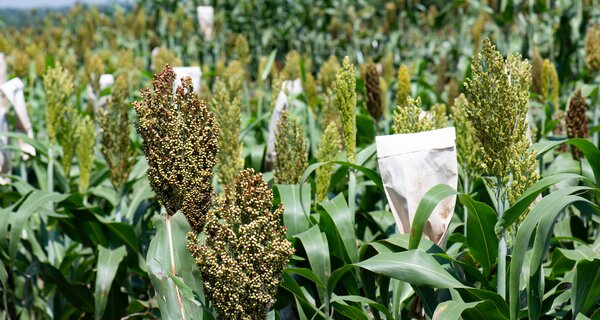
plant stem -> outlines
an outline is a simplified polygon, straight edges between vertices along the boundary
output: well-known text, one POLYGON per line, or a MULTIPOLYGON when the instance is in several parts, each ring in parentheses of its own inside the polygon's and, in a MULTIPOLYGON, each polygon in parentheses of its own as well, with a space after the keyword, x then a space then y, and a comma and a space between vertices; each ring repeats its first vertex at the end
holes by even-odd
POLYGON ((47 186, 48 192, 53 192, 53 148, 51 144, 48 149, 48 158, 47 177, 47 186))
MULTIPOLYGON (((504 231, 499 240, 498 251, 497 281, 497 292, 502 298, 506 299, 506 257, 507 253, 506 236, 506 231, 504 231)), ((498 213, 498 217, 499 221, 502 217, 504 212, 504 200, 503 181, 502 177, 497 177, 497 192, 496 196, 498 213)))
MULTIPOLYGON (((596 94, 596 98, 591 100, 593 105, 594 105, 593 120, 593 128, 597 127, 599 123, 599 119, 598 110, 599 109, 598 102, 600 102, 600 85, 599 83, 598 88, 596 94)), ((600 142, 598 139, 598 133, 597 131, 593 133, 593 137, 592 142, 598 146, 600 146, 600 142)))
MULTIPOLYGON (((463 187, 464 187, 463 193, 468 194, 470 193, 470 183, 468 174, 465 173, 464 183, 463 187)), ((464 223, 465 237, 467 233, 467 228, 468 212, 468 208, 465 206, 463 206, 464 210, 464 214, 463 221, 464 223)))
POLYGON ((356 173, 354 169, 350 168, 349 171, 348 193, 348 203, 351 214, 354 215, 355 213, 356 207, 355 203, 356 191, 356 173))

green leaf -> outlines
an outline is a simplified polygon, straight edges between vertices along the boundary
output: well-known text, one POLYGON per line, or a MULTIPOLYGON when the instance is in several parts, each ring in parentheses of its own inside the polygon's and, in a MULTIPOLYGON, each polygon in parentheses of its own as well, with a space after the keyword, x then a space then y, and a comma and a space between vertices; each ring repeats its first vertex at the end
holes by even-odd
POLYGON ((99 246, 98 251, 99 251, 98 260, 96 268, 97 269, 95 287, 95 319, 102 319, 108 300, 108 296, 115 276, 120 263, 126 254, 126 250, 124 246, 122 246, 116 249, 109 249, 99 246))
MULTIPOLYGON (((348 263, 354 263, 358 262, 358 256, 357 241, 355 232, 354 213, 349 208, 343 195, 339 193, 335 198, 321 203, 329 218, 333 221, 337 234, 335 241, 340 239, 346 254, 349 259, 348 263)), ((330 243, 333 239, 329 239, 330 243)))
POLYGON ((593 171, 594 175, 596 181, 595 182, 596 186, 600 186, 600 150, 591 142, 586 139, 582 138, 574 138, 568 140, 569 143, 581 150, 585 157, 588 161, 593 171))
POLYGON ((582 179, 583 177, 579 175, 571 173, 560 173, 542 179, 538 181, 524 192, 511 207, 507 209, 495 227, 496 235, 499 236, 522 215, 530 205, 540 194, 551 186, 562 181, 572 179, 582 179))
POLYGON ((415 285, 426 286, 436 288, 456 288, 467 287, 460 282, 446 271, 432 256, 419 249, 402 252, 378 254, 367 260, 360 262, 355 265, 385 276, 407 282, 415 285))
POLYGON ((367 304, 377 310, 382 312, 386 317, 386 319, 390 320, 394 319, 392 315, 388 309, 383 305, 372 300, 361 296, 353 295, 348 295, 340 296, 334 295, 331 300, 331 302, 341 302, 339 301, 349 302, 362 303, 367 304))
POLYGON ((47 205, 67 199, 67 195, 60 194, 55 192, 51 193, 36 190, 30 193, 25 200, 17 210, 17 212, 12 216, 11 223, 9 249, 9 253, 11 261, 15 261, 20 242, 21 232, 27 223, 32 214, 40 207, 43 205, 47 205))
POLYGON ((316 275, 320 279, 321 283, 327 283, 328 279, 331 274, 330 256, 328 246, 328 242, 325 234, 320 231, 318 226, 315 225, 306 231, 295 236, 301 241, 308 258, 311 269, 316 275))
POLYGON ((128 221, 133 221, 135 213, 139 206, 141 202, 150 198, 154 197, 154 193, 150 187, 149 183, 147 179, 142 179, 141 186, 135 190, 131 196, 131 201, 128 205, 127 211, 124 216, 128 221))
MULTIPOLYGON (((587 201, 579 196, 572 196, 571 193, 586 189, 585 187, 569 187, 552 193, 543 198, 531 211, 519 227, 513 248, 513 253, 511 257, 511 261, 509 281, 509 295, 511 320, 516 320, 520 311, 519 296, 520 281, 522 269, 526 252, 528 248, 531 236, 538 223, 543 220, 549 220, 553 222, 562 209, 572 203, 579 201, 587 201)), ((544 243, 538 243, 537 245, 547 245, 544 243)))
POLYGON ((53 266, 47 263, 40 263, 40 275, 45 282, 56 285, 59 293, 63 295, 73 306, 87 312, 94 312, 94 299, 92 294, 86 285, 72 283, 57 269, 53 266))
POLYGON ((129 248, 135 252, 139 250, 138 248, 139 244, 139 240, 130 224, 123 223, 117 222, 111 222, 106 224, 110 231, 126 244, 129 248))
POLYGON ((310 185, 308 184, 302 189, 303 197, 300 196, 300 185, 276 185, 282 203, 284 208, 283 218, 284 224, 287 229, 287 237, 290 238, 307 230, 310 226, 310 219, 304 212, 302 208, 305 207, 310 207, 310 185), (302 200, 304 204, 300 204, 302 200))
POLYGON ((198 295, 203 303, 202 286, 199 273, 195 261, 187 249, 187 234, 191 229, 184 215, 179 211, 173 216, 163 214, 154 218, 156 233, 149 245, 146 261, 148 265, 148 274, 156 293, 156 299, 163 319, 203 319, 203 310, 194 303, 188 299, 184 299, 181 289, 176 285, 169 274, 182 277, 184 282, 198 295))
POLYGON ((8 288, 7 284, 8 278, 8 274, 5 266, 1 259, 0 260, 0 283, 2 287, 3 303, 4 306, 8 306, 7 301, 7 294, 8 288))
POLYGON ((466 310, 475 308, 483 305, 487 305, 492 304, 489 300, 479 301, 475 302, 465 303, 461 301, 449 300, 438 305, 435 311, 432 320, 453 320, 462 319, 461 316, 466 310))
MULTIPOLYGON (((509 317, 510 315, 509 307, 505 300, 498 294, 494 291, 487 290, 474 288, 460 288, 456 289, 459 293, 464 302, 474 302, 486 300, 492 302, 493 308, 487 308, 487 313, 493 313, 497 312, 500 313, 501 317, 505 319, 509 317)), ((477 317, 473 318, 477 320, 477 317)))
POLYGON ((267 79, 269 75, 277 54, 277 49, 274 49, 270 54, 261 76, 261 77, 263 81, 267 79))
POLYGON ((411 237, 409 243, 409 249, 416 249, 419 245, 420 240, 421 240, 424 228, 435 207, 444 199, 452 195, 457 194, 457 191, 445 184, 438 184, 428 190, 419 203, 412 222, 411 231, 411 237))
POLYGON ((294 273, 299 275, 313 282, 317 285, 322 288, 326 288, 325 287, 322 281, 315 274, 311 269, 305 268, 287 267, 284 271, 287 273, 292 274, 294 273))
POLYGON ((491 267, 495 264, 497 259, 498 243, 494 233, 494 228, 497 221, 497 216, 494 210, 486 204, 482 202, 474 201, 469 195, 459 195, 459 199, 467 210, 467 245, 474 257, 482 266, 484 275, 489 275, 491 271, 491 267))
POLYGON ((586 260, 582 260, 577 263, 575 275, 573 280, 572 295, 573 315, 577 316, 579 314, 587 314, 594 305, 600 302, 600 259, 596 259, 592 261, 586 260))

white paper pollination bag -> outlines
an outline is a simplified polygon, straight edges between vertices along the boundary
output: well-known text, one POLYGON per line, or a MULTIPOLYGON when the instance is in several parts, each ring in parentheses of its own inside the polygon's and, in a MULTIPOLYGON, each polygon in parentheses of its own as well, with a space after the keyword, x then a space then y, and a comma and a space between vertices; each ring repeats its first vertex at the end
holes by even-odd
MULTIPOLYGON (((14 78, 0 85, 0 89, 13 106, 15 111, 16 127, 17 131, 25 133, 28 137, 33 138, 33 133, 31 124, 26 106, 23 89, 24 85, 20 78, 14 78)), ((30 155, 36 155, 35 148, 29 144, 19 141, 20 148, 23 152, 23 158, 27 160, 30 155)))
POLYGON ((269 132, 267 144, 266 159, 266 167, 268 170, 272 169, 275 157, 275 146, 277 131, 277 126, 281 117, 282 112, 288 108, 288 96, 293 97, 299 95, 303 91, 300 78, 292 81, 291 80, 283 81, 275 103, 275 106, 269 122, 269 132))
POLYGON ((214 8, 211 6, 197 6, 197 15, 201 32, 202 32, 205 40, 211 40, 213 35, 214 15, 214 8))
POLYGON ((193 88, 194 86, 194 91, 198 94, 200 94, 200 89, 202 73, 200 66, 193 66, 189 67, 173 67, 176 76, 174 84, 174 89, 181 85, 182 78, 189 76, 192 80, 193 88))
POLYGON ((115 81, 113 74, 102 74, 99 79, 99 87, 100 91, 96 94, 93 89, 88 83, 87 87, 87 91, 88 97, 92 100, 94 107, 95 112, 100 108, 105 107, 108 102, 109 96, 101 96, 101 92, 105 89, 113 86, 115 81))
MULTIPOLYGON (((455 147, 455 131, 453 127, 417 133, 380 136, 376 137, 376 145, 379 168, 387 199, 399 230, 402 233, 410 233, 411 225, 418 206, 422 198, 428 190, 438 184, 446 184, 455 189, 457 188, 458 178, 457 159, 455 147)), ((454 210, 456 197, 452 196, 445 199, 435 208, 424 229, 424 235, 432 241, 443 247, 447 239, 447 230, 454 210)))
MULTIPOLYGON (((0 173, 9 173, 11 168, 10 167, 10 149, 2 148, 3 146, 8 145, 9 141, 8 136, 0 134, 0 173)), ((6 97, 0 90, 0 133, 9 131, 8 117, 9 105, 6 97)), ((0 84, 3 84, 7 79, 6 64, 4 54, 0 52, 0 84)), ((0 179, 0 184, 4 184, 7 183, 1 176, 0 179)))

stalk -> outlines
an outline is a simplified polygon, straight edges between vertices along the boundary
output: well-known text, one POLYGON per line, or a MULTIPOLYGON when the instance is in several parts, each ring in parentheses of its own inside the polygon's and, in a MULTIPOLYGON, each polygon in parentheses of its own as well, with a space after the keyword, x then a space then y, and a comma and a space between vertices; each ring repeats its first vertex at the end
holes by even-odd
POLYGON ((49 193, 53 192, 53 147, 51 144, 48 149, 48 157, 47 178, 47 187, 49 193))
POLYGON ((356 173, 354 169, 350 167, 349 172, 348 193, 348 203, 351 214, 355 214, 356 207, 355 203, 356 191, 356 173))
MULTIPOLYGON (((506 256, 507 252, 506 237, 506 231, 504 231, 499 240, 498 252, 497 285, 497 292, 502 298, 506 299, 506 256)), ((498 213, 498 217, 499 221, 502 218, 504 211, 503 181, 502 177, 497 177, 497 191, 496 196, 498 213)))
POLYGON ((26 181, 27 183, 28 179, 26 168, 25 160, 21 159, 20 164, 20 170, 21 178, 25 181, 26 181))
MULTIPOLYGON (((465 173, 464 184, 464 190, 463 190, 465 194, 469 194, 470 192, 470 183, 469 179, 468 174, 465 173)), ((464 208, 464 215, 463 220, 464 224, 465 236, 467 233, 467 224, 468 214, 468 210, 467 206, 463 206, 464 208)))
MULTIPOLYGON (((593 121, 593 128, 597 127, 599 123, 599 119, 598 110, 599 109, 598 102, 600 102, 600 84, 599 84, 595 99, 592 99, 592 103, 594 104, 593 121)), ((593 137, 592 142, 598 146, 600 146, 600 142, 598 138, 599 135, 597 131, 593 133, 593 137)))

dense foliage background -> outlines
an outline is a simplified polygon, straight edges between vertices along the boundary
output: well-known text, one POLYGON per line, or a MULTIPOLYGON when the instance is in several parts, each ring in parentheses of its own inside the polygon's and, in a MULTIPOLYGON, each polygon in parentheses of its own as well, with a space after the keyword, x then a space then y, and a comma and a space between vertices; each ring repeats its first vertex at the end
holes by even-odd
MULTIPOLYGON (((75 6, 66 11, 34 13, 30 23, 8 19, 0 20, 0 51, 5 54, 9 78, 21 77, 34 138, 13 130, 19 120, 14 111, 8 112, 10 144, 1 146, 3 151, 11 151, 11 170, 1 175, 10 181, 0 187, 0 310, 7 319, 98 319, 171 318, 214 319, 217 315, 213 302, 204 296, 199 271, 187 247, 188 222, 180 212, 168 219, 150 186, 141 138, 134 128, 137 117, 131 102, 141 100, 140 89, 152 86, 152 76, 166 65, 202 67, 200 97, 205 98, 219 123, 233 117, 218 110, 239 110, 240 124, 220 125, 225 145, 237 145, 241 156, 240 167, 262 172, 274 193, 274 205, 283 204, 282 222, 295 251, 282 276, 268 319, 374 319, 427 318, 506 319, 529 318, 600 319, 600 219, 598 210, 600 171, 598 112, 600 97, 600 10, 599 1, 310 1, 140 1, 132 8, 75 6), (471 56, 479 51, 487 36, 502 54, 518 53, 532 64, 528 117, 531 145, 536 154, 538 180, 532 180, 502 211, 486 174, 460 162, 460 182, 457 192, 438 185, 421 202, 410 234, 398 233, 378 171, 374 136, 392 134, 394 112, 406 103, 400 99, 402 88, 427 112, 440 103, 446 124, 458 127, 451 109, 460 93, 467 93, 465 82, 472 77, 471 56), (298 170, 296 180, 284 181, 266 157, 270 117, 283 80, 300 79, 305 91, 288 99, 290 123, 290 139, 301 151, 305 139, 306 161, 283 172, 298 170), (346 55, 356 67, 356 160, 350 162, 346 150, 332 155, 318 150, 342 149, 341 116, 335 105, 336 87, 330 86, 346 55), (427 220, 436 203, 459 192, 445 247, 421 237, 427 220), (508 244, 505 296, 498 294, 498 240, 505 230, 508 244), (196 5, 213 5, 215 15, 212 39, 203 37, 196 14, 196 5), (380 115, 370 109, 368 74, 378 80, 380 115), (567 124, 576 89, 585 106, 575 125, 567 124), (51 101, 56 106, 72 106, 53 124, 48 122, 51 101), (100 74, 112 74, 118 79, 113 88, 98 88, 100 74), (25 157, 19 142, 32 144, 37 155, 25 157), (73 77, 48 76, 59 64, 73 77), (101 98, 110 99, 108 117, 101 112, 101 98), (409 73, 409 83, 403 87, 399 70, 409 73), (318 178, 326 162, 332 175, 318 178), (327 123, 338 123, 325 140, 327 123), (123 162, 111 162, 105 151, 123 162), (63 100, 54 96, 68 91, 63 100)), ((217 194, 222 195, 229 176, 220 168, 239 159, 219 158, 213 185, 217 194)), ((475 154, 476 149, 458 152, 475 154)))

